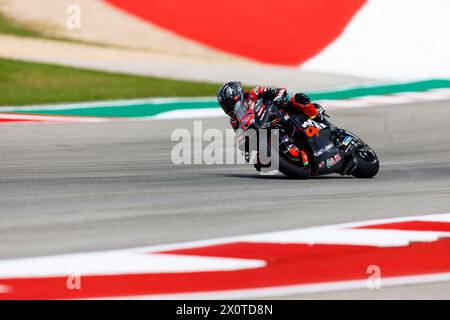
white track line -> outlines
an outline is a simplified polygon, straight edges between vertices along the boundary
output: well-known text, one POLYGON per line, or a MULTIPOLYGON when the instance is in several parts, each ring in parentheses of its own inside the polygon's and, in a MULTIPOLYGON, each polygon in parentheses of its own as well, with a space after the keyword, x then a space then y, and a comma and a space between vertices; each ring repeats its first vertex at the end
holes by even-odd
MULTIPOLYGON (((226 117, 218 106, 217 108, 195 108, 174 110, 163 112, 153 116, 149 116, 129 118, 111 118, 66 116, 38 115, 0 113, 0 118, 15 120, 40 121, 45 123, 52 122, 72 122, 91 123, 115 121, 142 121, 165 120, 188 119, 194 119, 226 117)), ((335 100, 318 100, 325 108, 336 109, 366 108, 371 107, 391 105, 398 105, 430 101, 437 101, 450 99, 450 88, 437 89, 421 92, 406 92, 389 95, 384 95, 366 96, 358 98, 335 100)), ((56 110, 86 109, 93 107, 119 107, 125 105, 131 106, 146 103, 153 105, 160 105, 178 102, 186 102, 190 103, 201 102, 215 102, 214 98, 206 97, 201 98, 164 98, 132 100, 112 101, 88 103, 37 106, 27 107, 8 107, 0 109, 2 112, 29 111, 45 110, 47 111, 56 110)))
POLYGON ((35 121, 40 122, 38 121, 49 122, 61 122, 66 123, 64 122, 91 123, 100 123, 113 121, 114 120, 109 118, 93 117, 88 117, 66 116, 52 116, 40 115, 18 114, 0 113, 0 119, 20 120, 25 121, 35 121))
POLYGON ((28 111, 44 110, 49 111, 53 110, 57 111, 59 110, 82 109, 86 109, 94 107, 112 107, 131 106, 145 104, 157 105, 175 103, 183 102, 185 103, 208 102, 214 102, 217 100, 212 97, 184 98, 167 98, 161 97, 159 98, 149 98, 125 100, 110 100, 76 103, 54 104, 49 104, 35 105, 27 107, 9 106, 2 107, 1 110, 5 112, 28 111))
POLYGON ((85 276, 128 274, 155 273, 202 272, 215 271, 234 271, 244 269, 260 268, 266 266, 266 261, 255 259, 247 259, 212 257, 180 255, 173 255, 141 252, 137 253, 125 250, 113 251, 73 254, 57 256, 24 258, 18 259, 0 261, 0 279, 17 278, 46 277, 67 277, 75 266, 79 273, 85 276))

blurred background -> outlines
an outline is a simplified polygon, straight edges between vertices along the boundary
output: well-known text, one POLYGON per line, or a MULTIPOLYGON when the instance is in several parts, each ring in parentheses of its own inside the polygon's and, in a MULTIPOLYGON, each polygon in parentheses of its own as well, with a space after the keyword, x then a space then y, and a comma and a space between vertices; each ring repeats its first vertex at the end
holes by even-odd
POLYGON ((238 78, 248 85, 273 85, 306 90, 384 81, 399 81, 450 77, 450 44, 448 38, 450 5, 444 0, 397 0, 293 1, 274 2, 269 0, 223 1, 219 2, 203 0, 188 1, 102 0, 0 0, 0 46, 2 89, 9 92, 1 97, 0 104, 15 104, 161 96, 202 96, 215 94, 215 87, 204 83, 218 83, 238 78), (101 74, 81 72, 70 69, 47 67, 40 63, 159 78, 133 82, 133 77, 123 78, 117 85, 117 77, 102 80, 101 74), (161 79, 193 81, 195 86, 168 81, 161 79), (33 65, 10 61, 11 59, 37 63, 33 65))

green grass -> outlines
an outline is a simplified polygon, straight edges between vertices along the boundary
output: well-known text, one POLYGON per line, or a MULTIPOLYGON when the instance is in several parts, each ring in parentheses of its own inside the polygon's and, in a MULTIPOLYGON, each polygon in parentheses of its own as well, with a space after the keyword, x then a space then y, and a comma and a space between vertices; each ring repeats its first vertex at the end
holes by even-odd
POLYGON ((29 37, 43 37, 43 35, 38 32, 34 31, 30 28, 6 18, 4 15, 0 14, 0 33, 2 34, 6 34, 18 36, 29 37))
POLYGON ((220 84, 198 83, 194 82, 170 80, 151 77, 145 77, 101 72, 43 64, 24 62, 4 59, 0 59, 0 105, 24 105, 44 103, 69 102, 116 99, 127 99, 147 97, 175 97, 214 96, 220 84))

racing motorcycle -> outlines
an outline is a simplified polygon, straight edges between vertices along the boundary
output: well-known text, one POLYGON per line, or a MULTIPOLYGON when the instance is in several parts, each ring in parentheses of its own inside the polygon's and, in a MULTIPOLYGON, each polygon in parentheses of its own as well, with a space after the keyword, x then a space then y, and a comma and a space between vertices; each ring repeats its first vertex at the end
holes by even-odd
POLYGON ((357 136, 330 123, 325 117, 329 116, 319 107, 322 121, 316 121, 309 119, 306 115, 289 112, 284 108, 277 107, 272 101, 264 101, 260 99, 250 105, 245 101, 238 101, 235 105, 235 113, 240 125, 238 136, 240 147, 245 153, 246 160, 253 163, 257 171, 271 167, 271 163, 262 161, 261 154, 273 155, 274 152, 278 154, 278 170, 290 178, 304 178, 335 173, 343 175, 351 175, 358 178, 372 178, 379 172, 379 161, 377 156, 370 146, 357 136), (276 129, 267 131, 267 138, 262 139, 261 132, 265 129, 276 129))

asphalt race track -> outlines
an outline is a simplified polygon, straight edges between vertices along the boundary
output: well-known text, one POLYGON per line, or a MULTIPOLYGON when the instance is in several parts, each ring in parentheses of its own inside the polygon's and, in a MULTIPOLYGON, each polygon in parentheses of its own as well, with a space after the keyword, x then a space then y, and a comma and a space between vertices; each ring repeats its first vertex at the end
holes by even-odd
MULTIPOLYGON (((178 120, 92 124, 9 124, 0 126, 0 259, 122 248, 220 237, 372 219, 450 212, 450 101, 419 104, 328 111, 334 123, 359 135, 377 151, 382 166, 379 175, 370 181, 335 175, 303 181, 286 179, 282 176, 259 176, 250 166, 222 165, 194 165, 174 166, 169 155, 174 144, 169 139, 174 128, 192 129, 194 120, 178 120)), ((388 288, 372 292, 365 290, 297 296, 293 298, 362 298, 366 297, 409 298, 450 298, 450 283, 429 284, 388 288)), ((228 128, 227 119, 205 119, 203 127, 228 128)))

